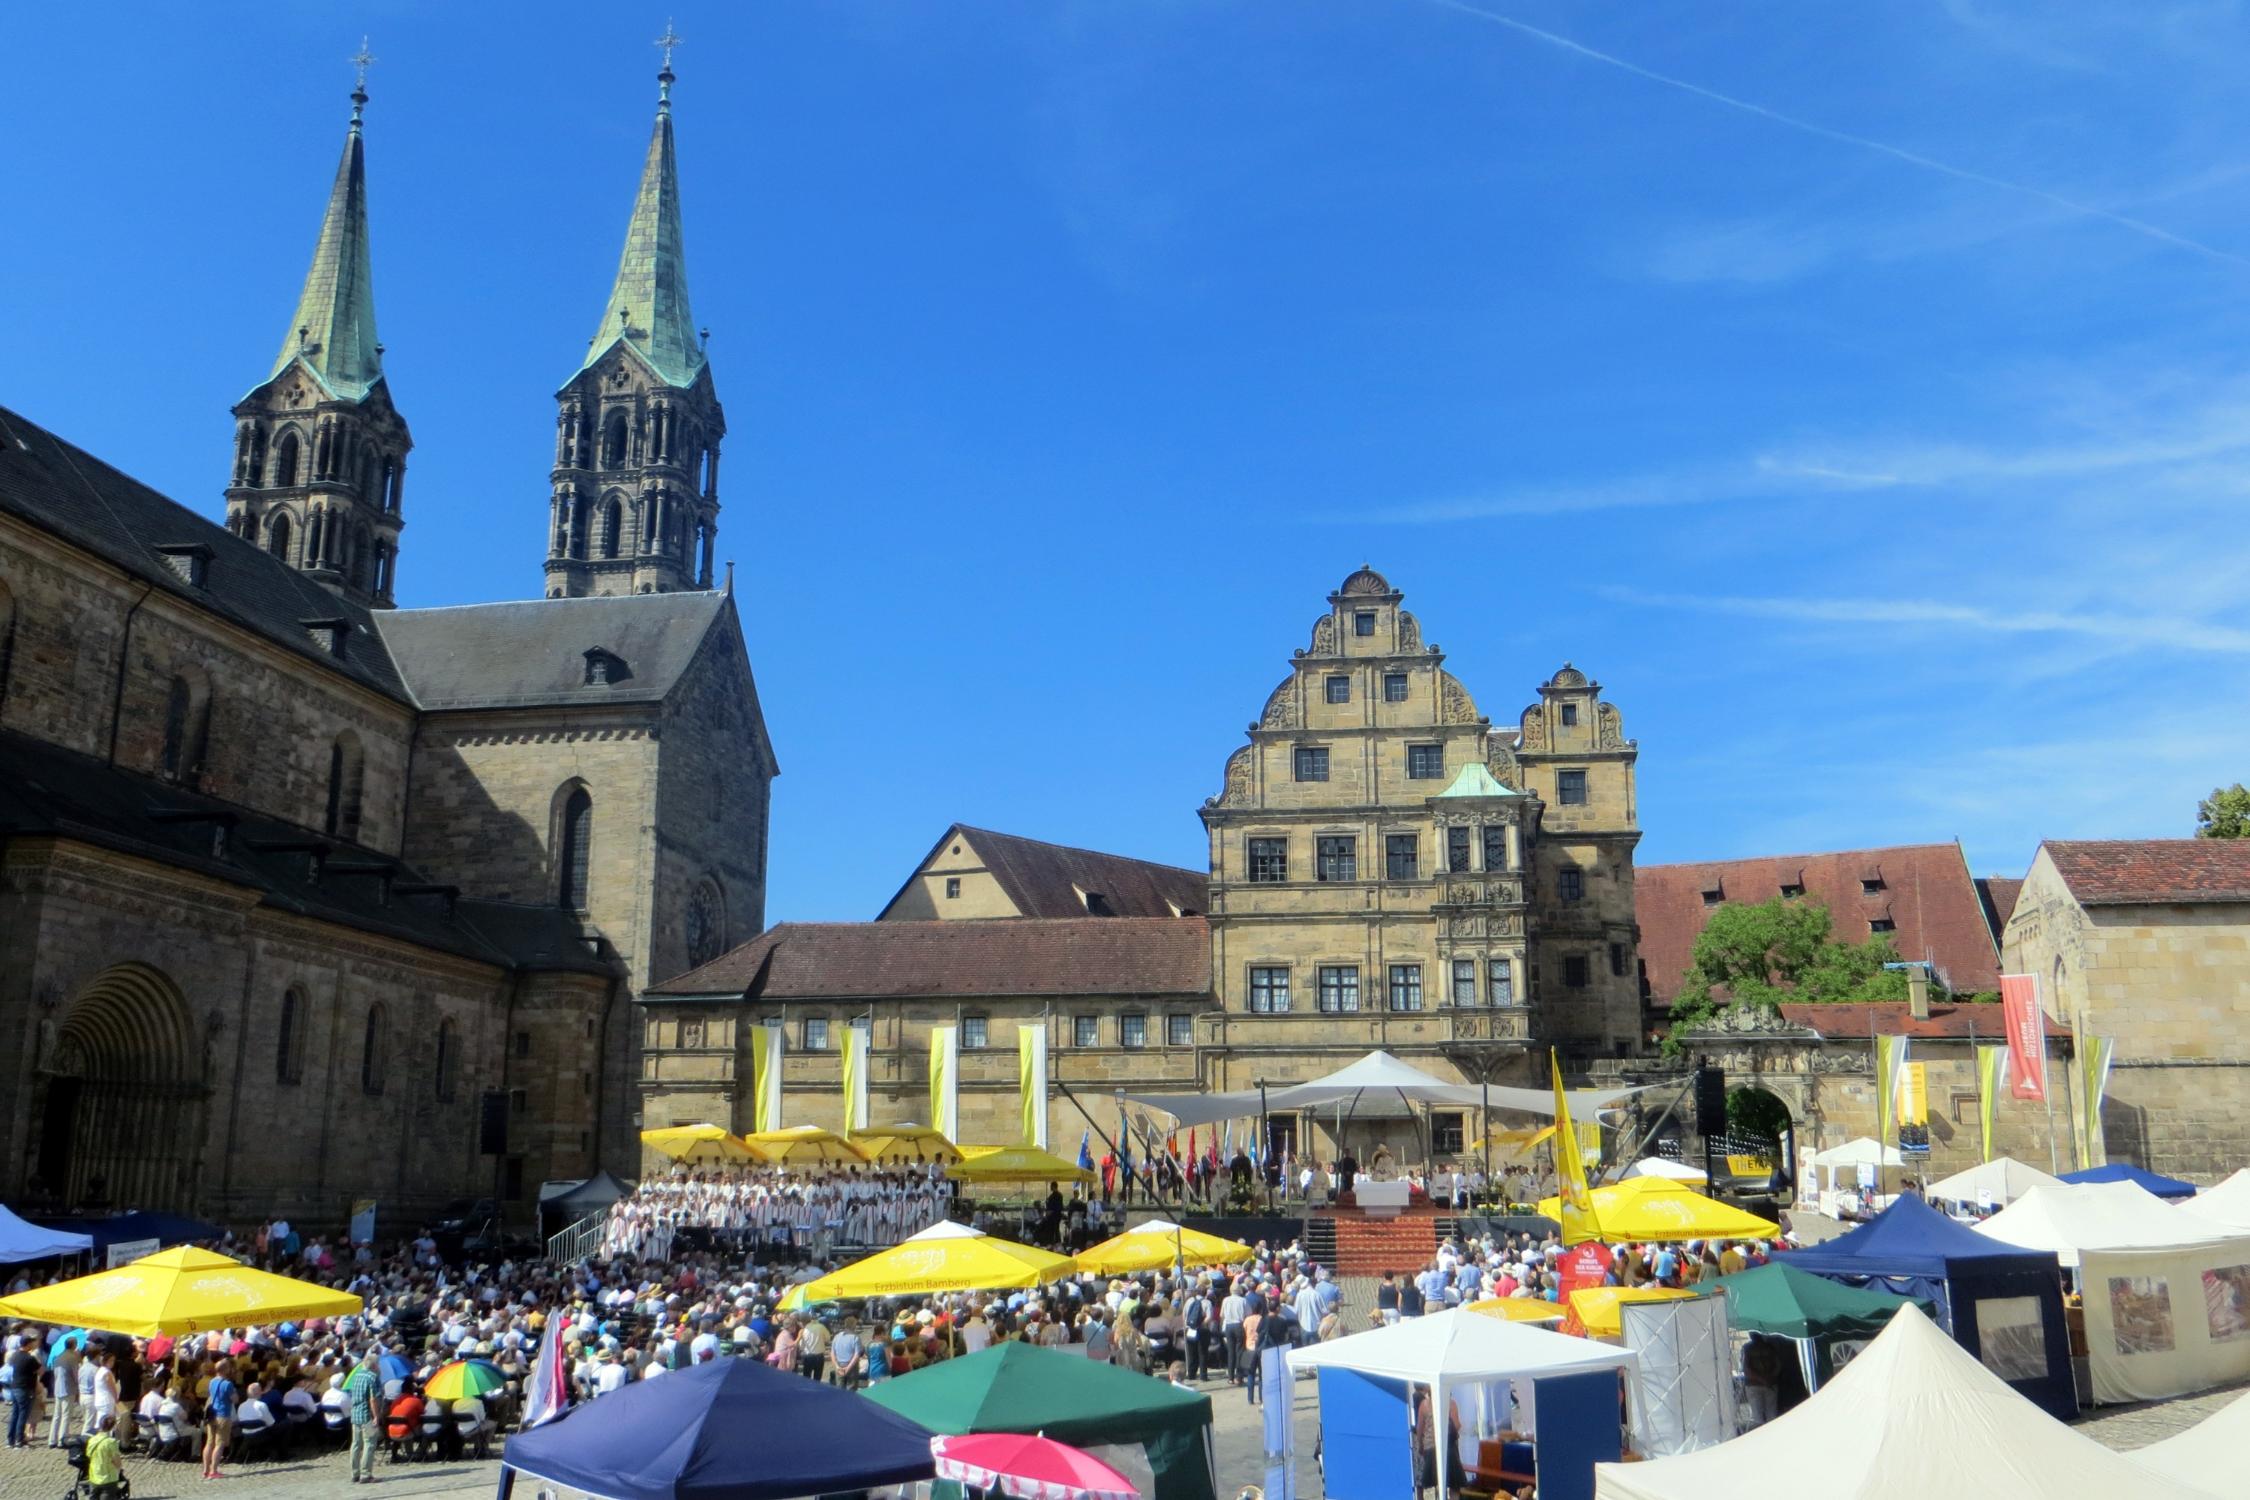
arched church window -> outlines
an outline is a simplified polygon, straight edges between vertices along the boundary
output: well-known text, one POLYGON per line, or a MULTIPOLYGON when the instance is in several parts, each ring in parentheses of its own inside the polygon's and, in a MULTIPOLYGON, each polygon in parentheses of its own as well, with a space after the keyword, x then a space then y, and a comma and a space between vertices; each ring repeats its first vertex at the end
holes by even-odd
POLYGON ((268 533, 268 551, 286 562, 290 559, 290 546, 293 528, 287 514, 277 513, 272 519, 268 533))
POLYGON ((628 441, 628 423, 625 411, 615 410, 605 420, 602 444, 602 461, 605 467, 615 467, 624 464, 628 441))
POLYGON ((174 676, 169 685, 164 718, 160 765, 164 776, 178 780, 185 766, 190 712, 192 704, 191 688, 185 678, 174 676))
POLYGON ((349 576, 354 587, 365 590, 370 587, 371 566, 373 561, 373 550, 371 536, 367 528, 362 525, 357 527, 352 534, 352 546, 349 567, 349 576))
POLYGON ((308 1023, 306 1002, 303 992, 293 987, 286 991, 282 999, 276 1034, 276 1082, 285 1086, 301 1083, 304 1048, 304 1033, 308 1023))
POLYGON ((363 802, 363 751, 356 733, 345 731, 331 745, 325 824, 326 832, 357 841, 361 830, 363 802))
POLYGON ((363 1039, 361 1081, 363 1093, 377 1096, 382 1092, 385 1062, 386 1039, 384 1030, 385 1007, 379 1001, 368 1008, 363 1039))
POLYGON ((451 1101, 455 1095, 455 1083, 457 1043, 457 1028, 454 1021, 449 1018, 440 1023, 437 1035, 433 1084, 435 1098, 441 1102, 451 1101))
POLYGON ((592 805, 590 796, 584 787, 576 787, 568 796, 561 812, 557 862, 559 904, 566 910, 584 912, 588 905, 592 805))
POLYGON ((613 558, 618 556, 622 523, 622 504, 617 498, 610 498, 603 507, 600 528, 600 557, 613 558))
POLYGON ((297 435, 293 430, 284 435, 277 451, 274 469, 274 486, 279 487, 294 487, 298 481, 300 454, 300 447, 297 435))

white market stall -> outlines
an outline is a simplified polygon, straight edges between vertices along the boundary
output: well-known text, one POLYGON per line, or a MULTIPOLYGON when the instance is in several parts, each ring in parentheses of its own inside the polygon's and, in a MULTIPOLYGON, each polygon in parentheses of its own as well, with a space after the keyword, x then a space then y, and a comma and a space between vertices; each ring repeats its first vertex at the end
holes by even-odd
POLYGON ((2059 1178, 2010 1157, 2001 1156, 1954 1174, 1930 1185, 1924 1195, 1933 1200, 1974 1205, 1980 1208, 2000 1208, 2011 1204, 2035 1187, 2063 1186, 2059 1178))
POLYGON ((1410 1387, 1428 1387, 1439 1432, 1448 1431, 1448 1406, 1463 1410, 1463 1435, 1481 1439, 1487 1429, 1537 1430, 1540 1459, 1538 1479, 1542 1500, 1584 1500, 1592 1494, 1592 1465, 1597 1456, 1618 1452, 1617 1371, 1635 1372, 1639 1357, 1629 1350, 1457 1308, 1288 1352, 1289 1368, 1319 1372, 1325 1493, 1334 1500, 1407 1500, 1415 1486, 1410 1387))
POLYGON ((2073 1268, 2081 1291, 2092 1398, 2096 1404, 2164 1399, 2250 1378, 2250 1238, 2187 1213, 2130 1182, 2072 1184, 2034 1190, 1975 1229, 2000 1242, 2055 1252, 2065 1268, 2073 1268))
POLYGON ((1863 1205, 1870 1213, 1887 1205, 1908 1164, 1896 1147, 1883 1145, 1870 1138, 1860 1137, 1812 1154, 1806 1175, 1814 1184, 1800 1192, 1800 1197, 1830 1217, 1841 1218, 1840 1201, 1845 1192, 1858 1192, 1862 1183, 1871 1186, 1863 1205), (1839 1188, 1839 1175, 1845 1185, 1839 1188))
POLYGON ((2215 1187, 2205 1190, 2177 1205, 2177 1212, 2216 1225, 2230 1233, 2250 1234, 2250 1167, 2238 1170, 2215 1187))
POLYGON ((1680 1182, 1701 1184, 1709 1180, 1703 1170, 1661 1157, 1651 1157, 1635 1162, 1622 1173, 1622 1178, 1653 1177, 1680 1182))
POLYGON ((2189 1429, 2154 1444, 2129 1452, 2126 1456, 2139 1465, 2160 1474, 2208 1490, 2213 1496, 2240 1494, 2245 1455, 2250 1455, 2250 1394, 2242 1395, 2189 1429))
POLYGON ((1596 1468, 1596 1500, 1741 1500, 1794 1482, 1832 1500, 2050 1500, 2062 1496, 2100 1496, 2104 1500, 2212 1500, 2208 1493, 2134 1463, 2049 1416, 1983 1367, 1912 1306, 1905 1309, 1825 1387, 1796 1409, 1720 1447, 1638 1464, 1606 1463, 1596 1468))

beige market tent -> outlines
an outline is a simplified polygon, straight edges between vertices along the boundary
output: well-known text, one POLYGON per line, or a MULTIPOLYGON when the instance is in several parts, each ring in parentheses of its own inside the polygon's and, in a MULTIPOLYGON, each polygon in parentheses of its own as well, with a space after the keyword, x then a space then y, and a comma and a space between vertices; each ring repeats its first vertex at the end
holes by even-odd
POLYGON ((2132 1182, 2059 1184, 2032 1189, 2014 1203, 1973 1227, 1979 1232, 2007 1244, 2055 1252, 2065 1267, 2078 1267, 2084 1252, 2163 1250, 2205 1245, 2236 1237, 2213 1223, 2190 1216, 2132 1182))
POLYGON ((2127 1456, 2133 1461, 2160 1474, 2208 1490, 2212 1495, 2239 1496, 2244 1490, 2243 1469, 2250 1452, 2250 1394, 2244 1394, 2187 1430, 2149 1446, 2131 1451, 2127 1456))
POLYGON ((1959 1172, 1930 1185, 1925 1195, 1930 1199, 1971 1204, 1987 1203, 2003 1207, 2014 1202, 2035 1187, 2063 1186, 2060 1179, 2011 1157, 2001 1156, 1959 1172))
POLYGON ((2103 1500, 2212 1500, 2207 1492, 2138 1464, 2053 1419, 1986 1369, 1913 1306, 1906 1306, 1871 1344, 1807 1402, 1786 1415, 1731 1441, 1695 1453, 1643 1463, 1597 1465, 1596 1500, 1742 1500, 1794 1481, 1829 1500, 2052 1500, 2061 1496, 2099 1496, 2103 1500))
POLYGON ((2222 1230, 2236 1234, 2250 1235, 2250 1167, 2239 1170, 2213 1188, 2206 1189, 2177 1205, 2178 1212, 2215 1225, 2222 1230))

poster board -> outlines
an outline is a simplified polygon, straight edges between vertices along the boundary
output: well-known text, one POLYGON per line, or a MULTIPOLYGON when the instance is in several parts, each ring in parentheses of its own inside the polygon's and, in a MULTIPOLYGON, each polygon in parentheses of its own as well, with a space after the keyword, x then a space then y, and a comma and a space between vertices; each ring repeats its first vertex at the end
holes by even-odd
POLYGON ((2096 1404, 2164 1399, 2250 1378, 2250 1237, 2202 1246, 2141 1251, 2085 1251, 2080 1269, 2093 1397, 2096 1404))

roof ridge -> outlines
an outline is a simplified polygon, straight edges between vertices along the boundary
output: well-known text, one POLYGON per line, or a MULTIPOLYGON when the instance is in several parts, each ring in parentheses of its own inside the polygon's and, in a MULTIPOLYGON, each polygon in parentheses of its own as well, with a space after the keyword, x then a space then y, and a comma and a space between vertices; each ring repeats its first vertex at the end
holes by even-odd
POLYGON ((1809 851, 1762 855, 1746 855, 1722 858, 1671 861, 1663 863, 1636 865, 1636 874, 1662 869, 1689 868, 1713 865, 1766 862, 1796 859, 1827 858, 1858 854, 1897 853, 1922 850, 1945 850, 1959 848, 1957 841, 1929 841, 1914 843, 1819 851, 1809 851))
POLYGON ((725 596, 717 591, 698 589, 643 594, 595 595, 559 598, 537 596, 517 599, 470 601, 457 604, 398 608, 382 611, 382 615, 394 617, 456 612, 465 610, 523 606, 545 607, 603 602, 647 602, 659 600, 690 602, 694 601, 711 602, 721 601, 725 596))
POLYGON ((955 823, 955 827, 967 834, 973 834, 1100 858, 1122 860, 1186 874, 1208 880, 1209 872, 1137 856, 1096 849, 1087 846, 1066 844, 964 823, 955 823))

